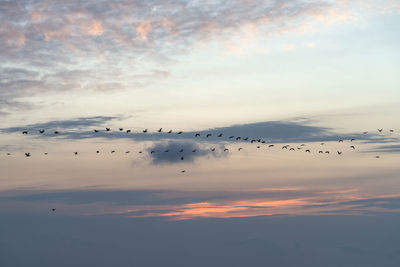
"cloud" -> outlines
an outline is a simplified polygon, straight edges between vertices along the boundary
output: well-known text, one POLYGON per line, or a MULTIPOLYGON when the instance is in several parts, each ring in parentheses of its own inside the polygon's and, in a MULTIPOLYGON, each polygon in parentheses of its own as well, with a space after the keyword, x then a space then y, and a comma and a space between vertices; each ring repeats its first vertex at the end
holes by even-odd
POLYGON ((168 141, 166 142, 158 143, 147 149, 150 156, 153 164, 173 163, 184 162, 193 162, 197 158, 203 157, 208 155, 215 157, 220 157, 225 155, 220 151, 224 149, 223 146, 219 146, 215 151, 211 151, 209 147, 202 146, 195 142, 187 141, 168 141), (182 156, 185 159, 182 162, 182 156))
POLYGON ((53 1, 23 0, 17 2, 13 1, 1 1, 0 9, 0 76, 7 79, 0 84, 0 98, 9 101, 16 101, 20 98, 39 94, 58 93, 73 90, 93 90, 105 92, 109 86, 100 86, 106 82, 113 85, 113 91, 146 86, 157 81, 160 73, 166 73, 163 63, 170 61, 176 56, 189 51, 193 45, 211 40, 220 40, 224 42, 234 36, 243 35, 247 39, 285 31, 289 28, 298 28, 302 21, 338 16, 332 11, 340 7, 342 12, 348 11, 349 6, 341 1, 315 0, 311 1, 287 1, 281 0, 267 1, 257 0, 209 1, 205 3, 191 0, 168 0, 130 1, 120 0, 110 1, 104 0, 83 2, 78 0, 64 1, 58 0, 53 1), (148 70, 143 62, 162 63, 157 73, 152 74, 154 67, 148 70), (139 67, 134 70, 126 66, 131 66, 133 61, 139 67))

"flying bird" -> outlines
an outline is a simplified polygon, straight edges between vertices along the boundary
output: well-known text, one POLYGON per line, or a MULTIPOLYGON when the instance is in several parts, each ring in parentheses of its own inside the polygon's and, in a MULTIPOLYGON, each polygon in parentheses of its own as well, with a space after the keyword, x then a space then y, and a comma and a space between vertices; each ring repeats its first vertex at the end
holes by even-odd
POLYGON ((130 133, 132 131, 129 129, 125 131, 127 132, 125 133, 130 133))
POLYGON ((234 136, 230 136, 229 139, 235 138, 234 137, 234 136))
POLYGON ((185 173, 185 170, 182 170, 181 173, 185 173))
POLYGON ((44 130, 39 130, 39 133, 42 134, 46 131, 43 129, 44 130))
POLYGON ((338 142, 341 143, 339 142, 343 142, 343 140, 339 140, 338 142))
POLYGON ((201 134, 197 133, 196 132, 195 137, 200 137, 200 135, 201 134))
POLYGON ((319 151, 318 153, 323 153, 323 151, 319 151))
POLYGON ((148 131, 148 129, 144 129, 143 132, 143 133, 147 133, 148 131))
POLYGON ((244 148, 238 148, 238 151, 240 151, 244 148))
POLYGON ((74 152, 74 155, 78 155, 78 152, 74 152))
POLYGON ((106 128, 106 131, 110 131, 111 129, 110 128, 106 128))
POLYGON ((22 131, 22 135, 23 134, 27 135, 28 133, 28 131, 22 131))
POLYGON ((235 140, 240 140, 242 138, 239 136, 235 138, 237 139, 235 140))
POLYGON ((224 151, 225 152, 229 151, 229 149, 225 148, 224 151))
POLYGON ((115 153, 115 150, 112 150, 111 153, 115 153))
POLYGON ((221 133, 216 137, 222 137, 224 135, 221 133))
POLYGON ((149 153, 152 154, 156 152, 153 150, 149 153))
POLYGON ((182 134, 184 132, 180 131, 176 134, 182 134))
POLYGON ((326 154, 330 154, 330 152, 329 151, 325 151, 326 154))
POLYGON ((363 134, 367 134, 368 132, 369 131, 365 131, 364 133, 363 131, 363 134))
POLYGON ((98 149, 96 152, 97 154, 101 152, 99 151, 98 149))
POLYGON ((119 128, 119 131, 123 131, 123 128, 119 128))
POLYGON ((395 131, 391 129, 389 131, 393 133, 395 131))
POLYGON ((168 149, 163 152, 169 152, 169 149, 168 149))
POLYGON ((243 139, 243 140, 247 141, 249 138, 250 137, 247 137, 243 139))
POLYGON ((341 155, 343 153, 341 151, 337 151, 338 155, 341 155))
POLYGON ((211 151, 215 151, 215 148, 211 148, 211 151))
POLYGON ((356 140, 354 139, 353 137, 350 141, 352 142, 356 140))
POLYGON ((350 146, 350 148, 355 149, 355 146, 350 146))
POLYGON ((192 151, 192 152, 196 152, 198 150, 195 149, 193 150, 192 151))
POLYGON ((383 127, 382 129, 376 129, 380 132, 382 132, 383 131, 383 127))
POLYGON ((310 153, 311 153, 309 149, 308 149, 306 150, 304 151, 310 153))
POLYGON ((172 130, 169 130, 168 132, 169 134, 172 133, 172 130))
POLYGON ((295 151, 295 149, 294 148, 290 148, 289 151, 295 151))
POLYGON ((183 152, 184 150, 185 149, 181 149, 180 151, 179 149, 179 152, 183 152))
POLYGON ((54 212, 57 210, 54 208, 50 209, 54 212))
POLYGON ((161 127, 158 131, 158 132, 162 132, 162 128, 161 127))
POLYGON ((124 152, 127 154, 131 152, 129 151, 124 152))
POLYGON ((206 137, 207 138, 213 135, 211 134, 207 134, 206 137))
POLYGON ((27 157, 30 157, 32 155, 29 153, 25 153, 26 158, 27 157))
POLYGON ((93 131, 96 133, 100 132, 96 129, 93 131))
POLYGON ((182 155, 181 160, 184 160, 184 157, 182 155))

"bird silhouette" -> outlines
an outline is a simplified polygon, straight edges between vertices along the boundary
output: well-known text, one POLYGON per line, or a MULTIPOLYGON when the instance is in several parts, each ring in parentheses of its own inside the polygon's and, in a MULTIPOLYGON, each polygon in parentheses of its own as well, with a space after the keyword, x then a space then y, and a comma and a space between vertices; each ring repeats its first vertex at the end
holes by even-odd
POLYGON ((238 151, 240 151, 244 148, 238 148, 238 151))
POLYGON ((27 157, 30 157, 32 155, 29 153, 25 153, 26 158, 27 157))
POLYGON ((100 152, 101 151, 97 150, 96 153, 99 154, 100 152))
POLYGON ((182 134, 184 132, 180 131, 176 134, 182 134))
POLYGON ((229 140, 230 139, 234 138, 234 136, 229 136, 229 140))
POLYGON ((200 137, 200 135, 201 134, 197 133, 196 132, 195 137, 200 137))
POLYGON ((156 152, 153 150, 149 153, 152 154, 156 152))
POLYGON ((96 133, 100 132, 96 129, 93 131, 96 133))
POLYGON ((305 144, 301 144, 300 146, 305 146, 305 144))
POLYGON ((245 141, 246 141, 250 138, 248 137, 242 139, 245 141))
POLYGON ((27 135, 28 133, 28 131, 22 131, 22 135, 23 134, 27 135))
POLYGON ((282 149, 288 149, 288 145, 284 145, 286 146, 282 146, 282 149))
POLYGON ((106 131, 110 131, 111 129, 110 128, 106 128, 106 131))
POLYGON ((330 151, 325 151, 326 154, 330 154, 330 151))
POLYGON ((161 127, 158 131, 158 132, 162 132, 162 128, 161 127))
POLYGON ((185 149, 181 149, 180 151, 179 149, 179 152, 183 152, 184 150, 185 149))
POLYGON ((47 151, 46 153, 45 151, 44 155, 48 155, 47 151))
POLYGON ((339 140, 338 142, 341 143, 339 142, 343 142, 343 140, 339 140))
POLYGON ((275 147, 273 146, 275 145, 272 144, 268 145, 268 147, 275 147))
POLYGON ((368 132, 369 131, 365 131, 364 133, 363 131, 363 134, 367 134, 368 132))
POLYGON ((393 133, 395 131, 391 129, 389 131, 393 133))
POLYGON ((215 151, 215 148, 211 148, 211 151, 215 151))
POLYGON ((341 155, 343 153, 341 151, 337 151, 338 155, 341 155))
POLYGON ((221 133, 216 137, 222 137, 224 135, 221 133))
POLYGON ((181 160, 184 160, 184 157, 182 155, 181 160))
POLYGON ((239 136, 235 138, 237 139, 235 140, 240 140, 242 138, 239 136))
POLYGON ((382 129, 376 129, 380 132, 382 132, 383 131, 383 127, 382 129))
POLYGON ((123 131, 123 128, 119 128, 119 131, 123 131))
POLYGON ((306 150, 304 151, 310 153, 311 153, 309 149, 308 149, 306 150))
POLYGON ((290 148, 289 151, 295 151, 295 149, 294 148, 290 148))
POLYGON ((168 149, 163 152, 169 152, 169 149, 168 149))
POLYGON ((127 132, 125 133, 130 133, 132 131, 129 129, 125 131, 127 132))
POLYGON ((229 151, 229 149, 227 148, 225 148, 224 151, 225 152, 229 151))
POLYGON ((172 130, 169 130, 168 132, 169 134, 172 133, 172 130))
POLYGON ((257 146, 258 150, 260 147, 261 146, 257 146))
POLYGON ((42 134, 46 131, 43 129, 38 131, 40 132, 38 133, 42 134))
POLYGON ((375 156, 375 158, 380 158, 380 156, 375 156))
POLYGON ((207 138, 213 135, 211 134, 207 134, 206 137, 207 138))
POLYGON ((350 146, 350 148, 355 149, 355 146, 350 146))
POLYGON ((143 132, 143 133, 147 133, 148 131, 148 129, 144 129, 143 132))
POLYGON ((74 152, 74 155, 78 155, 78 152, 74 152))
POLYGON ((8 152, 7 155, 8 156, 10 156, 12 154, 8 152))
POLYGON ((182 170, 181 173, 185 173, 185 170, 182 170))
POLYGON ((318 153, 323 153, 323 151, 319 151, 318 153))
POLYGON ((124 152, 127 154, 128 154, 131 152, 129 151, 124 152))
POLYGON ((54 208, 50 209, 54 212, 57 210, 54 208))
POLYGON ((251 139, 251 143, 253 143, 257 141, 253 139, 252 141, 251 139))
POLYGON ((111 153, 115 153, 115 150, 112 150, 111 153))
POLYGON ((192 151, 192 152, 196 152, 198 150, 195 149, 193 150, 192 151))
POLYGON ((356 140, 357 139, 352 138, 350 141, 352 142, 356 140))
POLYGON ((325 143, 320 143, 320 145, 325 145, 325 143))

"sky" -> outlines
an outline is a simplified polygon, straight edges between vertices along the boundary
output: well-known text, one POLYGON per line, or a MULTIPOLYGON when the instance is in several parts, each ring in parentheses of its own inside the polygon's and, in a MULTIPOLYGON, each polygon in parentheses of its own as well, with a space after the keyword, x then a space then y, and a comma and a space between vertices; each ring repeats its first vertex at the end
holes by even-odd
POLYGON ((400 206, 400 126, 398 116, 400 112, 400 0, 203 0, 120 0, 72 1, 0 0, 0 266, 110 266, 160 266, 319 266, 399 266, 400 238, 398 229, 400 206))

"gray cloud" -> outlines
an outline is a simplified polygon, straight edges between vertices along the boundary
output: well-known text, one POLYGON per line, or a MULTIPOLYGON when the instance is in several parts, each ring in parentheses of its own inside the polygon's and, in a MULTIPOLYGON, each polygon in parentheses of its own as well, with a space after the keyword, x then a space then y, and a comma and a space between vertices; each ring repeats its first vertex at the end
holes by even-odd
POLYGON ((166 142, 157 143, 149 148, 147 150, 151 158, 153 164, 173 163, 182 162, 193 162, 196 158, 203 157, 208 155, 216 157, 224 156, 221 152, 222 146, 217 147, 215 151, 211 151, 210 147, 202 146, 195 142, 189 141, 168 141, 166 142), (184 160, 181 159, 183 156, 184 160), (183 152, 179 151, 183 150, 183 152))

